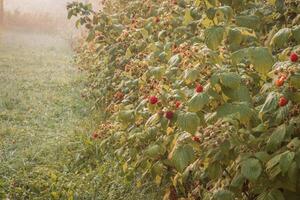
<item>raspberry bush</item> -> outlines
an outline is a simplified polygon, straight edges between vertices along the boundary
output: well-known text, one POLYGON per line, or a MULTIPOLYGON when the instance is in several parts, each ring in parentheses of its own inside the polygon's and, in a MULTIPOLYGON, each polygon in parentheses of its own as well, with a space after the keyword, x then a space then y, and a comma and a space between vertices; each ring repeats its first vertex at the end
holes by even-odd
POLYGON ((95 99, 95 105, 104 107, 106 112, 105 124, 110 124, 110 128, 102 132, 100 146, 102 151, 113 148, 123 170, 124 176, 138 187, 143 187, 145 181, 152 180, 160 187, 165 188, 164 199, 201 199, 228 200, 232 199, 285 200, 300 199, 299 171, 300 167, 300 118, 299 114, 300 90, 300 63, 298 59, 300 52, 300 2, 292 0, 136 0, 105 0, 102 11, 93 11, 90 5, 75 2, 68 5, 69 17, 77 16, 76 26, 84 26, 87 30, 86 41, 79 46, 76 60, 79 66, 89 73, 90 85, 86 88, 84 96, 95 99))

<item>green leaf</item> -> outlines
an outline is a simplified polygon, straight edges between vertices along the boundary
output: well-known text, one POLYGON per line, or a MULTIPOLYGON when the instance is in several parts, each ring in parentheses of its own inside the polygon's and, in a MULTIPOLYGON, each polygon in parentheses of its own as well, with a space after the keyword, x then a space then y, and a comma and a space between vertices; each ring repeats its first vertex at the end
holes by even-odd
POLYGON ((259 177, 260 176, 262 171, 262 167, 260 161, 258 159, 252 158, 250 158, 242 162, 241 167, 241 172, 244 177, 251 181, 256 181, 259 177))
POLYGON ((273 57, 268 48, 262 47, 253 47, 249 48, 249 56, 250 60, 254 67, 256 71, 263 75, 266 75, 271 70, 274 63, 275 62, 273 57))
POLYGON ((130 49, 131 48, 127 48, 125 56, 126 60, 127 59, 131 58, 133 54, 132 53, 130 49))
POLYGON ((286 45, 290 36, 291 36, 291 32, 292 33, 290 28, 284 28, 282 29, 281 29, 275 34, 271 40, 271 46, 278 48, 281 48, 285 46, 283 45, 286 45))
POLYGON ((234 101, 245 102, 251 102, 251 98, 249 90, 245 85, 238 87, 237 89, 223 88, 222 89, 223 93, 228 97, 234 101))
POLYGON ((233 178, 230 184, 231 187, 240 188, 242 187, 245 181, 245 178, 242 174, 238 173, 233 177, 233 178))
POLYGON ((205 30, 205 34, 204 32, 205 38, 205 42, 208 47, 213 50, 215 50, 219 47, 222 42, 224 37, 225 31, 224 27, 220 26, 214 26, 205 30))
POLYGON ((278 127, 274 130, 267 143, 267 145, 266 147, 268 151, 276 151, 279 146, 280 146, 284 139, 286 134, 286 126, 287 125, 283 124, 282 125, 278 127))
POLYGON ((197 79, 199 75, 199 71, 196 69, 186 69, 184 73, 184 76, 183 77, 186 83, 188 84, 194 82, 196 79, 197 81, 197 79))
POLYGON ((237 51, 233 53, 231 57, 232 59, 233 64, 237 64, 243 61, 249 60, 254 67, 254 69, 262 75, 266 76, 270 70, 271 70, 274 63, 275 62, 273 57, 268 48, 262 47, 251 47, 249 48, 245 48, 237 51))
POLYGON ((216 179, 220 178, 221 175, 222 177, 223 170, 221 165, 217 162, 213 162, 212 164, 208 166, 207 170, 208 174, 211 179, 216 179))
POLYGON ((162 175, 164 171, 164 165, 159 161, 158 161, 153 165, 151 170, 153 175, 155 176, 158 175, 162 175))
POLYGON ((247 103, 242 102, 240 103, 226 103, 221 106, 217 108, 217 118, 221 118, 230 117, 240 120, 243 123, 248 123, 251 118, 253 115, 253 111, 249 106, 247 103))
POLYGON ((132 110, 123 110, 125 111, 120 111, 118 114, 118 118, 121 122, 125 123, 129 123, 134 121, 135 117, 134 115, 134 111, 132 110))
POLYGON ((185 12, 185 14, 183 20, 183 25, 185 26, 189 24, 193 21, 193 17, 191 15, 191 10, 190 9, 186 9, 185 12))
POLYGON ((88 35, 86 40, 87 42, 91 42, 95 37, 95 31, 93 30, 91 30, 88 35))
POLYGON ((200 119, 197 115, 196 113, 188 112, 186 113, 180 113, 178 116, 177 120, 177 124, 181 129, 190 133, 193 134, 197 131, 197 129, 200 124, 200 119))
POLYGON ((172 56, 169 61, 168 63, 170 66, 171 67, 177 67, 180 62, 181 62, 181 56, 179 54, 175 54, 177 55, 172 56))
POLYGON ((160 120, 161 117, 160 116, 158 113, 153 114, 147 121, 146 120, 145 126, 148 127, 156 125, 160 120))
POLYGON ((225 190, 220 190, 216 192, 216 194, 215 192, 213 196, 213 200, 233 200, 235 199, 234 195, 231 191, 225 190))
POLYGON ((290 77, 290 82, 291 86, 295 87, 296 89, 300 89, 300 73, 297 73, 293 75, 290 77))
POLYGON ((276 189, 274 189, 270 191, 266 191, 262 192, 259 196, 258 194, 257 200, 285 200, 285 199, 282 193, 280 193, 282 192, 276 189))
POLYGON ((280 158, 279 165, 282 173, 285 174, 289 169, 292 163, 295 156, 295 153, 293 152, 287 151, 283 153, 282 153, 280 158))
POLYGON ((149 69, 148 72, 149 77, 153 76, 157 79, 163 78, 161 77, 163 76, 165 72, 165 68, 163 67, 153 67, 149 69))
POLYGON ((218 11, 221 11, 223 14, 224 19, 222 21, 228 22, 232 19, 233 15, 233 9, 229 6, 222 6, 218 8, 218 11))
POLYGON ((187 144, 183 145, 180 145, 176 144, 169 156, 169 158, 175 167, 177 171, 182 172, 184 171, 186 167, 190 165, 195 159, 196 158, 195 155, 193 148, 193 147, 187 144))
POLYGON ((266 152, 265 151, 262 151, 255 153, 255 157, 261 161, 261 162, 265 163, 270 159, 270 155, 266 152))
POLYGON ((155 144, 150 146, 145 150, 145 154, 150 157, 152 158, 156 158, 165 154, 166 150, 166 149, 163 145, 155 144))
POLYGON ((235 28, 232 28, 228 30, 228 42, 231 50, 235 50, 239 48, 241 43, 242 43, 243 39, 243 37, 242 33, 239 29, 235 28))
POLYGON ((197 112, 201 110, 202 110, 202 109, 205 105, 209 103, 209 96, 205 93, 198 93, 200 94, 196 94, 189 100, 187 106, 188 104, 188 110, 191 112, 197 112))
POLYGON ((296 40, 299 45, 300 43, 300 26, 295 26, 297 27, 293 27, 292 32, 292 37, 296 40))
POLYGON ((281 156, 282 155, 277 155, 275 156, 267 162, 266 166, 266 170, 269 171, 270 170, 278 164, 280 160, 281 156))
POLYGON ((223 72, 225 73, 221 73, 219 76, 222 86, 223 84, 226 87, 230 88, 235 89, 239 87, 241 83, 241 79, 239 75, 237 73, 231 72, 223 72))
POLYGON ((238 26, 245 27, 253 29, 258 29, 260 26, 260 18, 254 15, 248 15, 246 16, 237 16, 236 19, 236 23, 238 26))
POLYGON ((262 120, 263 119, 265 115, 269 113, 273 113, 277 108, 278 106, 278 102, 279 98, 277 94, 275 92, 271 92, 267 97, 260 111, 259 112, 259 116, 262 120))

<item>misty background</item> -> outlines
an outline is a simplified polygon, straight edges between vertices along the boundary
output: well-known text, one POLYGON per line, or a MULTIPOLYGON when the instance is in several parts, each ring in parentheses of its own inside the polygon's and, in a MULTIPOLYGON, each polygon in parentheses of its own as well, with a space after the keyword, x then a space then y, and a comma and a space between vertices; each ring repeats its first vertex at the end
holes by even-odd
POLYGON ((39 12, 48 13, 55 16, 60 15, 66 15, 66 6, 67 2, 71 2, 73 0, 4 0, 4 6, 6 11, 13 11, 17 10, 21 12, 28 12, 26 13, 39 12))
MULTIPOLYGON (((4 27, 7 29, 21 30, 23 31, 25 30, 34 32, 55 33, 59 33, 70 36, 70 35, 74 35, 75 29, 74 24, 74 20, 67 20, 67 11, 66 4, 75 0, 4 0, 4 27)), ((100 0, 80 0, 83 2, 88 3, 92 3, 95 9, 99 9, 100 0)))

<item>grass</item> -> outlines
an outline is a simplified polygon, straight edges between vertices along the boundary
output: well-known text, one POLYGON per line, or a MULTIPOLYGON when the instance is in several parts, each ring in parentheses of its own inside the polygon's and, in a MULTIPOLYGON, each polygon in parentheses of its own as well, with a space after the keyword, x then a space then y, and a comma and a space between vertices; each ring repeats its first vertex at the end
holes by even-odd
POLYGON ((76 70, 72 65, 72 53, 66 43, 58 37, 47 35, 12 32, 1 32, 0 37, 0 159, 0 199, 15 199, 109 199, 113 200, 122 199, 130 199, 134 200, 145 199, 158 199, 156 189, 150 185, 146 190, 140 191, 130 182, 123 178, 118 162, 110 150, 100 154, 95 154, 98 144, 90 139, 89 136, 97 124, 102 119, 101 112, 94 112, 90 111, 91 103, 81 98, 80 93, 84 86, 85 78, 84 74, 76 70))

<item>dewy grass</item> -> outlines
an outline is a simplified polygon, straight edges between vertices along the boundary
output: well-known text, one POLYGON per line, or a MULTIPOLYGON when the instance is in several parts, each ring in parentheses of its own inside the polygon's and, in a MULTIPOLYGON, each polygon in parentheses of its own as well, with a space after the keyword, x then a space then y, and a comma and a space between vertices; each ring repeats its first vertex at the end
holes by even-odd
POLYGON ((0 174, 2 182, 2 190, 3 195, 9 195, 12 199, 19 198, 30 198, 37 190, 37 198, 44 190, 46 193, 52 189, 43 186, 39 179, 43 177, 46 182, 49 177, 54 177, 56 173, 61 171, 64 162, 74 157, 68 148, 72 146, 75 139, 74 131, 78 129, 79 122, 88 116, 88 105, 80 96, 80 92, 82 85, 82 75, 75 70, 71 64, 72 58, 71 53, 66 44, 64 44, 55 37, 42 35, 36 35, 29 37, 29 34, 13 33, 2 33, 0 49, 0 86, 1 90, 0 97, 0 109, 1 165, 0 174))
POLYGON ((0 198, 15 199, 112 199, 156 199, 156 192, 151 186, 144 192, 138 191, 133 185, 120 175, 122 170, 118 167, 118 163, 112 152, 108 150, 102 154, 96 154, 97 142, 93 141, 89 137, 97 122, 101 121, 101 112, 91 112, 89 103, 79 95, 83 87, 85 76, 72 65, 72 53, 64 41, 52 36, 42 35, 31 35, 24 33, 7 32, 1 34, 0 53, 0 167, 0 198))

